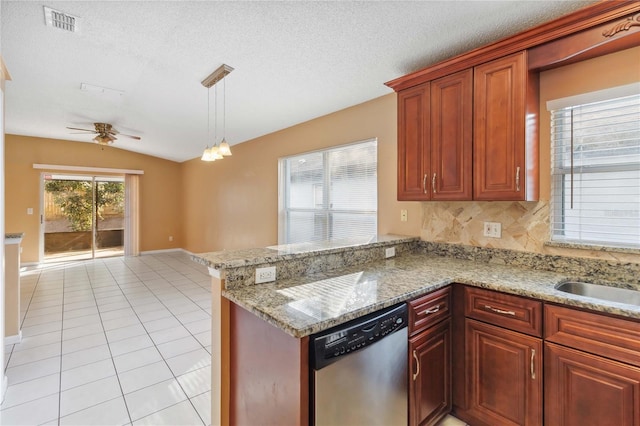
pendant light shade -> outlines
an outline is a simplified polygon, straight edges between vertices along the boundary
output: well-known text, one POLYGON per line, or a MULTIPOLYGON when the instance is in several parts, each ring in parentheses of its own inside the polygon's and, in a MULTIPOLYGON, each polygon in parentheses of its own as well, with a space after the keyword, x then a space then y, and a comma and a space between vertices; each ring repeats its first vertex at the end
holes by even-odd
POLYGON ((223 156, 230 156, 232 155, 231 150, 229 144, 225 141, 227 140, 223 138, 223 139, 219 147, 219 151, 218 152, 223 156))

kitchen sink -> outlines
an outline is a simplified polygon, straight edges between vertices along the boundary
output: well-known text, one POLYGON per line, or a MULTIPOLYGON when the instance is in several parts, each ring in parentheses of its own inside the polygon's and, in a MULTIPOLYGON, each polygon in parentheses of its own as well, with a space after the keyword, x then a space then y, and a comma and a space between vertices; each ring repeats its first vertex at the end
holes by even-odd
POLYGON ((640 291, 622 288, 583 282, 566 282, 556 286, 556 289, 565 292, 577 295, 589 297, 613 302, 629 304, 640 306, 640 291))

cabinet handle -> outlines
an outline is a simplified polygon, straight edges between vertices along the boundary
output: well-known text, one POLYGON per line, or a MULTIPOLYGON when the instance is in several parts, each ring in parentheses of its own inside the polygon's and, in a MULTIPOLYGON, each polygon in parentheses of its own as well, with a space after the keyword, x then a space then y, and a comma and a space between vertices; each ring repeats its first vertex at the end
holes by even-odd
POLYGON ((432 193, 435 194, 436 192, 436 173, 433 174, 431 185, 432 183, 432 193))
POLYGON ((440 309, 440 305, 437 305, 437 306, 433 308, 427 309, 423 312, 423 315, 433 314, 438 312, 440 309))
POLYGON ((489 305, 484 305, 484 307, 485 309, 496 313, 505 315, 516 316, 516 314, 515 312, 510 310, 508 311, 495 308, 489 305))
POLYGON ((518 166, 516 170, 516 191, 519 192, 520 192, 520 167, 518 166))
POLYGON ((423 181, 423 191, 426 195, 427 193, 426 180, 428 175, 426 174, 424 174, 423 181))
POLYGON ((530 367, 531 379, 535 379, 536 378, 535 369, 535 362, 534 364, 535 358, 535 353, 536 353, 535 349, 532 349, 531 352, 530 367))
POLYGON ((413 381, 415 381, 420 371, 420 365, 419 360, 416 353, 416 350, 413 350, 413 358, 415 359, 416 363, 416 371, 413 375, 413 381))

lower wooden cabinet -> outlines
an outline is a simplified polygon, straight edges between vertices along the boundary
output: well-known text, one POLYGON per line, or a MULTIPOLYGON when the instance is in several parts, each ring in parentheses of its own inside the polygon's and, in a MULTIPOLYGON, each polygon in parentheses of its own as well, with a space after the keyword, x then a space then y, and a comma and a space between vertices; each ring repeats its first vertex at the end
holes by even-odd
POLYGON ((501 425, 542 425, 542 386, 542 339, 530 336, 467 318, 465 334, 466 338, 466 371, 468 383, 468 409, 466 413, 472 420, 470 424, 501 425))
POLYGON ((409 385, 410 389, 409 414, 409 425, 434 425, 446 415, 451 409, 451 322, 449 318, 409 339, 410 372, 409 385))
POLYGON ((567 348, 551 343, 545 343, 545 424, 557 426, 600 426, 605 425, 628 426, 640 426, 640 368, 618 362, 602 357, 567 348))

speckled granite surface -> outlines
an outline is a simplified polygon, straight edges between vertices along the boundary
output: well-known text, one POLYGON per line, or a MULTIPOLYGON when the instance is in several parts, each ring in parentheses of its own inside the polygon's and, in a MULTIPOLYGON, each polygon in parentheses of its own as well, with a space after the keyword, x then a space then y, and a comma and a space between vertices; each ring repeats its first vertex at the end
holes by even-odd
POLYGON ((227 288, 236 288, 255 284, 255 269, 259 267, 276 266, 278 280, 293 278, 357 264, 361 264, 384 259, 385 248, 395 246, 397 256, 402 253, 415 250, 420 240, 416 237, 412 237, 393 235, 383 235, 372 238, 360 239, 337 240, 328 242, 308 243, 275 246, 264 248, 206 253, 193 255, 192 260, 219 271, 227 288))
POLYGON ((5 244, 17 244, 21 242, 24 236, 24 233, 6 233, 5 236, 5 244))
POLYGON ((317 274, 266 284, 223 291, 224 296, 295 337, 301 337, 318 332, 366 314, 425 294, 454 282, 476 286, 568 305, 640 319, 640 306, 609 302, 573 295, 556 290, 555 285, 576 278, 568 273, 532 269, 525 267, 461 259, 423 253, 419 251, 394 258, 317 274))

